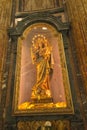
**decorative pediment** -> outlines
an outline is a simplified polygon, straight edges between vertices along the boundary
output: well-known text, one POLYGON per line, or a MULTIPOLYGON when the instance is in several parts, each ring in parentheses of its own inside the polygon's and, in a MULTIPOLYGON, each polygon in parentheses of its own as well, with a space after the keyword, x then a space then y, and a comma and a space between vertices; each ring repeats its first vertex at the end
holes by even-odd
POLYGON ((69 30, 69 25, 71 25, 67 22, 64 22, 64 23, 60 20, 58 16, 53 16, 52 14, 46 13, 36 13, 32 14, 26 15, 28 16, 22 19, 22 17, 20 22, 19 20, 15 28, 9 28, 8 31, 10 34, 11 35, 21 35, 26 28, 31 25, 35 23, 43 23, 41 22, 46 23, 47 23, 53 26, 54 26, 54 28, 58 29, 56 30, 60 32, 66 30, 64 31, 69 30))

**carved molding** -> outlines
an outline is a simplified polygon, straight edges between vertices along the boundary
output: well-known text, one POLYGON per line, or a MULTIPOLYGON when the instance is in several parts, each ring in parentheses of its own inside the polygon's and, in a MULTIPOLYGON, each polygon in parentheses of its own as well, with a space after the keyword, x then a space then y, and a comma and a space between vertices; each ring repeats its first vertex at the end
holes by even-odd
POLYGON ((20 20, 15 28, 9 28, 8 31, 9 35, 22 35, 23 31, 29 26, 35 23, 39 23, 42 22, 47 23, 53 26, 59 31, 65 31, 69 30, 70 24, 71 23, 66 22, 64 23, 59 20, 58 17, 52 15, 48 13, 32 13, 34 14, 29 14, 28 16, 23 19, 21 19, 21 22, 20 20))
POLYGON ((42 130, 43 127, 43 130, 46 130, 44 129, 48 127, 51 128, 53 130, 70 130, 70 122, 67 120, 59 120, 55 121, 56 120, 52 121, 19 121, 17 125, 18 129, 19 130, 26 130, 24 129, 29 130, 39 130, 39 128, 42 130))

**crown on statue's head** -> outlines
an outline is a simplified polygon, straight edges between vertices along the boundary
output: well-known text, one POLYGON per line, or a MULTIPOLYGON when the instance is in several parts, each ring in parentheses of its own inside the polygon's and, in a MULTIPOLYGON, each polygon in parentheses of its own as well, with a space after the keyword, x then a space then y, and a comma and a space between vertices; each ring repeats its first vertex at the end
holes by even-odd
POLYGON ((47 41, 46 37, 45 36, 41 34, 36 34, 38 35, 34 35, 34 37, 32 39, 32 43, 34 44, 39 40, 44 41, 42 42, 47 41))

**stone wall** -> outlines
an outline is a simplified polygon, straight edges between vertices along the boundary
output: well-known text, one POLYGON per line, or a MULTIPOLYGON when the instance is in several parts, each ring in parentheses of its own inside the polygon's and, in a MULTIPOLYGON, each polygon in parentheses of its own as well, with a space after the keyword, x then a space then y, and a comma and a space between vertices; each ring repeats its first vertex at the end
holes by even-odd
MULTIPOLYGON (((86 101, 87 97, 87 1, 85 0, 66 0, 66 4, 68 16, 68 19, 71 24, 71 28, 70 37, 72 37, 71 39, 71 43, 72 45, 70 46, 74 46, 73 51, 74 55, 78 55, 77 56, 78 61, 75 61, 78 63, 76 63, 78 67, 77 66, 76 73, 77 79, 79 79, 78 82, 79 82, 78 87, 78 92, 79 98, 80 100, 81 98, 81 102, 79 99, 80 106, 81 106, 81 110, 83 117, 85 123, 84 123, 87 130, 87 123, 86 125, 87 117, 87 99, 86 101), (82 83, 81 81, 82 79, 82 83)), ((74 57, 74 61, 75 59, 77 57, 74 57)))
POLYGON ((79 64, 82 74, 84 82, 84 84, 86 92, 87 94, 87 1, 85 0, 66 0, 67 10, 68 10, 69 22, 71 22, 71 27, 72 29, 71 30, 73 35, 74 41, 75 39, 75 44, 77 51, 77 52, 79 59, 79 64))
POLYGON ((38 0, 16 0, 16 12, 26 12, 39 11, 39 10, 42 11, 40 10, 53 9, 59 7, 61 7, 63 3, 61 0, 39 0, 39 3, 38 0))
POLYGON ((7 29, 10 25, 11 16, 12 4, 12 0, 7 0, 9 1, 5 0, 0 0, 0 130, 2 129, 4 114, 3 115, 5 106, 6 88, 7 89, 5 77, 6 74, 4 74, 5 68, 6 55, 7 51, 8 42, 7 29))

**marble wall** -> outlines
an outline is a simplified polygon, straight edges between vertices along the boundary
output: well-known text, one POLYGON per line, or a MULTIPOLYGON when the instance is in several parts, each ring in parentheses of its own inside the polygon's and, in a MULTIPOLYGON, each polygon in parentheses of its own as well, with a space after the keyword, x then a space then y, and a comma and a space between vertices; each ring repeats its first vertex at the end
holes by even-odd
POLYGON ((39 0, 39 3, 38 0, 16 0, 16 7, 17 5, 16 11, 19 12, 26 11, 24 12, 29 11, 29 12, 32 11, 36 11, 48 9, 52 9, 58 7, 62 5, 62 1, 60 0, 39 0))
POLYGON ((7 0, 9 1, 5 0, 0 0, 0 129, 2 129, 2 121, 4 117, 5 116, 2 116, 4 112, 5 103, 6 89, 7 89, 6 84, 4 72, 5 70, 5 66, 6 62, 5 64, 6 59, 6 55, 8 43, 7 29, 10 25, 11 15, 12 4, 12 0, 7 0))
MULTIPOLYGON (((73 50, 73 54, 77 56, 78 61, 76 61, 77 66, 78 66, 76 70, 76 74, 77 78, 79 81, 79 88, 77 88, 78 90, 78 97, 82 98, 81 99, 80 103, 79 101, 81 108, 81 110, 83 114, 86 130, 87 128, 87 123, 86 125, 87 119, 87 99, 86 101, 87 93, 87 1, 85 0, 66 0, 66 3, 68 15, 69 21, 71 24, 71 29, 70 36, 71 38, 72 36, 71 41, 72 45, 70 46, 74 46, 73 50), (81 80, 82 78, 82 83, 80 82, 81 80), (75 40, 72 41, 72 39, 73 39, 75 40)), ((76 57, 74 57, 74 61, 75 59, 76 57)))
POLYGON ((87 77, 87 1, 85 0, 66 0, 67 9, 69 18, 69 20, 71 23, 72 30, 71 30, 73 35, 74 41, 75 39, 75 44, 77 52, 79 59, 79 64, 82 74, 84 82, 84 86, 87 94, 87 79, 86 81, 87 77))

